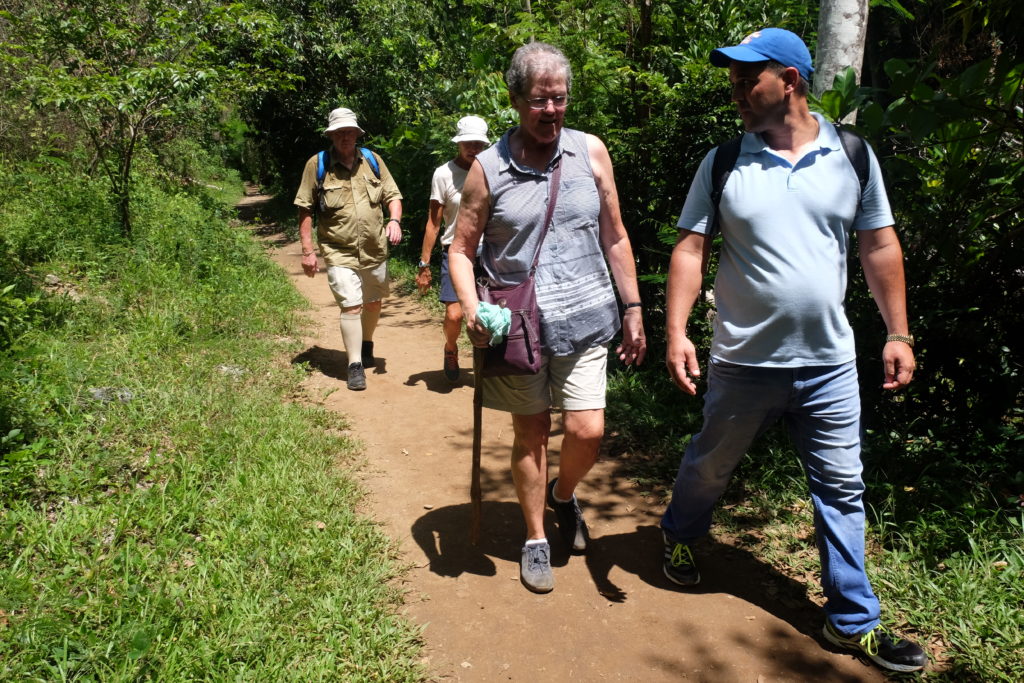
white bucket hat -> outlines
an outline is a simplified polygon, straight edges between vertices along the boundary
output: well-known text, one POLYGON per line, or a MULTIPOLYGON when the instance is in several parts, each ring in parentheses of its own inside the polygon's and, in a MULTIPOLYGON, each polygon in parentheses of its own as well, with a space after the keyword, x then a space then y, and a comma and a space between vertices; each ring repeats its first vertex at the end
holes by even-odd
POLYGON ((347 108, 337 108, 330 112, 327 126, 324 131, 325 134, 338 129, 347 128, 355 128, 361 133, 365 132, 358 124, 356 114, 351 110, 347 108))
POLYGON ((477 141, 489 144, 490 142, 487 136, 488 129, 488 125, 482 118, 470 115, 460 119, 457 124, 457 134, 452 138, 452 142, 464 142, 477 141))

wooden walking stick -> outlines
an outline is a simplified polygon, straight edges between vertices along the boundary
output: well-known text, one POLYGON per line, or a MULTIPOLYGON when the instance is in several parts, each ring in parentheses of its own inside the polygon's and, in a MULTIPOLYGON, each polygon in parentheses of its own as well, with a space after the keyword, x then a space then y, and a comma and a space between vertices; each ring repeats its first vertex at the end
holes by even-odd
POLYGON ((473 362, 474 372, 473 420, 474 430, 473 436, 472 455, 471 486, 470 490, 471 506, 470 540, 473 545, 477 545, 479 541, 482 514, 481 473, 482 410, 482 383, 481 372, 483 364, 484 349, 474 347, 474 358, 473 362))

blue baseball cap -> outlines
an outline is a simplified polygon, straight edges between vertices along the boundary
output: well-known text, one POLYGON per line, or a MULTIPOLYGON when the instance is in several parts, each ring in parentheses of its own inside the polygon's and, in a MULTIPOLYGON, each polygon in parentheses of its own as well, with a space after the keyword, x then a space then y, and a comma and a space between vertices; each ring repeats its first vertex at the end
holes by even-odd
POLYGON ((800 37, 788 30, 776 28, 765 28, 750 34, 738 45, 715 49, 710 54, 710 60, 713 65, 719 67, 728 67, 731 61, 746 62, 759 62, 773 60, 787 67, 796 67, 803 78, 809 81, 813 71, 811 56, 807 47, 800 37))

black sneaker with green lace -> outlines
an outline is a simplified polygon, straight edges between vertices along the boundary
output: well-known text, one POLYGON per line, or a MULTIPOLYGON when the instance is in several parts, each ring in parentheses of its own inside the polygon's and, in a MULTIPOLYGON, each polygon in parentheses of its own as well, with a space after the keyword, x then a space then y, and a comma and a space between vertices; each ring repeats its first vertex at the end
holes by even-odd
POLYGON ((664 551, 663 571, 668 579, 681 586, 693 586, 699 584, 700 576, 690 545, 686 544, 675 542, 663 531, 664 551))
POLYGON ((823 636, 832 644, 847 649, 860 651, 877 665, 888 670, 900 672, 910 672, 922 669, 927 662, 927 656, 920 646, 906 639, 897 637, 880 625, 869 631, 851 636, 844 636, 837 632, 827 620, 823 629, 823 636))

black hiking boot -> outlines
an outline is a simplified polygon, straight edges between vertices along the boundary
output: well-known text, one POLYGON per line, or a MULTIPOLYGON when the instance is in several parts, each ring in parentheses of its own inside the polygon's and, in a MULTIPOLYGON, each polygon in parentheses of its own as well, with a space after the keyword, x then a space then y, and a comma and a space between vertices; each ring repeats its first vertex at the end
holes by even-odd
POLYGON ((372 341, 363 341, 361 345, 361 360, 363 368, 375 368, 376 362, 373 354, 374 344, 372 341))
POLYGON ((361 363, 351 363, 347 369, 347 389, 357 391, 366 389, 366 382, 364 368, 361 363))
POLYGON ((581 554, 586 551, 589 535, 588 529, 583 517, 575 493, 571 501, 563 502, 557 501, 554 496, 554 489, 557 481, 557 477, 549 483, 547 490, 547 504, 555 511, 559 534, 571 553, 581 554))

